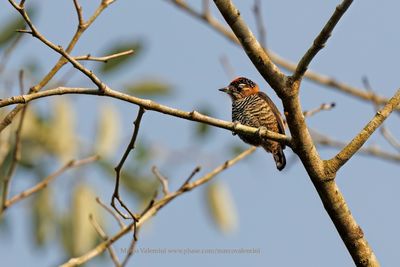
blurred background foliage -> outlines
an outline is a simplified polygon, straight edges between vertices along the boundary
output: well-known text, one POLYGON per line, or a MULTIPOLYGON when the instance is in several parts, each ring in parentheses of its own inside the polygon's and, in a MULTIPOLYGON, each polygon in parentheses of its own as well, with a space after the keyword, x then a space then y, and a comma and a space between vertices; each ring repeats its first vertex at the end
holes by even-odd
MULTIPOLYGON (((82 118, 74 98, 70 96, 50 98, 43 104, 32 103, 28 106, 21 134, 22 154, 16 173, 13 178, 11 188, 11 196, 22 191, 35 184, 70 160, 77 159, 90 155, 100 155, 101 159, 91 165, 68 171, 55 179, 48 187, 21 202, 30 206, 31 235, 37 247, 46 248, 46 245, 55 240, 64 248, 65 258, 82 254, 101 240, 88 219, 91 214, 105 229, 113 221, 96 202, 95 198, 100 194, 86 177, 103 175, 108 178, 109 189, 104 200, 107 204, 111 196, 115 177, 114 168, 128 143, 131 132, 122 132, 124 128, 121 121, 121 110, 116 102, 102 101, 97 108, 98 112, 94 123, 89 123, 92 127, 91 134, 79 132, 77 126, 82 118)), ((160 191, 160 184, 150 171, 160 150, 150 148, 153 141, 140 133, 135 149, 131 154, 122 171, 122 195, 128 196, 129 204, 134 206, 136 211, 147 204, 156 190, 160 191)), ((7 89, 2 91, 0 98, 18 94, 17 69, 7 69, 9 61, 18 53, 19 43, 27 41, 27 37, 15 31, 22 28, 26 27, 19 15, 15 13, 7 17, 7 22, 0 27, 0 86, 7 89)), ((230 233, 236 230, 238 223, 234 202, 227 184, 221 183, 212 183, 204 187, 204 200, 212 222, 223 233, 230 233)), ((146 47, 146 42, 137 39, 131 40, 127 39, 103 49, 102 54, 107 55, 133 49, 135 54, 110 60, 106 63, 90 63, 101 76, 115 76, 132 61, 139 65, 146 47)), ((174 87, 169 80, 152 77, 150 72, 149 77, 133 81, 127 79, 122 81, 124 93, 151 99, 171 99, 176 96, 174 87)), ((11 156, 15 143, 16 126, 21 116, 17 116, 11 126, 4 130, 0 136, 0 172, 2 178, 10 167, 11 156)), ((31 86, 41 79, 42 68, 38 59, 26 58, 21 64, 24 74, 24 84, 31 86)), ((201 144, 212 136, 212 130, 207 124, 192 124, 193 138, 201 144)), ((68 85, 75 74, 75 69, 70 69, 56 79, 51 81, 49 86, 59 86, 68 85)), ((211 107, 205 103, 199 104, 198 111, 212 117, 214 113, 211 107)), ((242 151, 245 146, 233 146, 229 148, 232 155, 242 151)), ((6 212, 0 222, 1 226, 8 229, 9 223, 6 212)), ((0 117, 3 118, 13 107, 0 108, 0 117)), ((28 9, 28 14, 36 16, 36 9, 28 9)), ((167 157, 174 157, 173 151, 166 151, 167 157)), ((28 88, 22 88, 26 93, 28 88)), ((133 130, 133 125, 128 130, 133 130)))

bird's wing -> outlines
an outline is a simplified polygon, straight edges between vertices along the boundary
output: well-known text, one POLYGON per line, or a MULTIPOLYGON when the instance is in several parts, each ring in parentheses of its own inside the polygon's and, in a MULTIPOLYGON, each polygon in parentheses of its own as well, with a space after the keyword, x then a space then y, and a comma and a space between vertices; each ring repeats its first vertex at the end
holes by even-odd
POLYGON ((278 123, 279 133, 281 134, 285 134, 285 129, 284 124, 281 113, 280 113, 278 109, 271 99, 263 92, 258 92, 259 96, 263 99, 267 101, 267 102, 275 116, 278 123))

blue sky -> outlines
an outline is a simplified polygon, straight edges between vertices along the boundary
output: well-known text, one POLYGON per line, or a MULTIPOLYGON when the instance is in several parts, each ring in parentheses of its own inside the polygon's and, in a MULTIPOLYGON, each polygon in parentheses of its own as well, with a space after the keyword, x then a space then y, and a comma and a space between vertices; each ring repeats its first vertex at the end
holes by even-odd
MULTIPOLYGON (((159 255, 139 253, 132 258, 129 266, 141 265, 156 266, 165 263, 179 265, 202 266, 206 264, 240 266, 245 262, 253 267, 268 264, 272 266, 353 266, 352 260, 325 211, 304 169, 288 148, 285 155, 291 160, 289 168, 282 172, 276 171, 271 156, 259 150, 248 159, 227 170, 216 178, 225 184, 232 194, 239 218, 239 229, 229 236, 222 235, 212 224, 206 209, 204 188, 199 188, 181 197, 166 207, 145 227, 137 248, 185 249, 222 248, 253 248, 261 250, 259 254, 215 255, 187 255, 168 253, 159 255)), ((136 61, 126 67, 117 75, 100 77, 111 87, 117 90, 128 82, 146 79, 156 79, 168 82, 175 88, 173 97, 155 99, 160 103, 185 110, 191 110, 206 106, 214 111, 214 117, 230 120, 230 99, 216 90, 230 81, 218 60, 223 56, 227 57, 237 75, 248 77, 259 83, 262 90, 268 93, 282 111, 282 106, 277 97, 262 79, 243 51, 207 26, 177 9, 166 1, 118 1, 106 10, 84 35, 74 51, 74 55, 86 54, 103 55, 102 51, 112 43, 132 39, 144 40, 145 50, 136 61)), ((362 77, 366 75, 378 94, 390 97, 398 87, 399 38, 399 3, 392 1, 381 2, 367 0, 354 2, 335 29, 327 45, 311 63, 311 69, 355 86, 362 87, 362 77)), ((370 157, 356 156, 338 173, 337 180, 354 216, 363 229, 382 266, 394 266, 397 262, 400 215, 398 210, 400 181, 397 176, 398 165, 370 157)), ((201 165, 203 174, 229 158, 228 148, 233 144, 241 144, 238 138, 221 129, 213 129, 211 138, 193 144, 194 123, 167 117, 160 113, 146 112, 140 133, 147 141, 162 150, 162 154, 153 160, 171 179, 171 187, 176 188, 182 183, 194 166, 201 165), (171 163, 166 159, 173 158, 180 151, 188 151, 187 159, 171 163)), ((330 16, 339 1, 269 1, 263 1, 263 12, 267 33, 267 46, 280 55, 294 62, 299 60, 330 16)), ((326 102, 334 102, 338 105, 331 111, 318 114, 307 121, 310 127, 337 139, 348 141, 373 117, 374 111, 372 105, 304 80, 301 91, 302 107, 308 110, 326 102)), ((41 250, 36 249, 30 239, 31 234, 28 205, 22 202, 7 212, 13 225, 7 233, 1 233, 0 255, 5 265, 52 266, 63 261, 62 249, 56 243, 41 250)), ((91 143, 97 104, 106 102, 117 106, 121 116, 121 143, 116 154, 116 160, 123 153, 124 145, 129 139, 137 107, 109 99, 78 96, 70 98, 77 102, 75 113, 79 115, 77 131, 85 143, 91 143)), ((40 8, 35 23, 43 34, 55 43, 66 44, 76 27, 76 17, 72 1, 46 1, 36 5, 40 8)), ((59 57, 36 40, 26 39, 10 66, 17 71, 25 58, 40 60, 42 76, 59 57)), ((112 184, 105 178, 95 172, 85 171, 85 180, 103 199, 108 200, 112 192, 112 184)), ((235 1, 246 21, 255 33, 255 22, 251 10, 253 1, 235 1)), ((4 1, 0 5, 0 23, 17 13, 4 1)), ((386 124, 396 136, 400 136, 398 114, 393 114, 386 124)), ((367 143, 392 151, 380 135, 376 132, 367 143)), ((92 86, 83 76, 77 73, 69 85, 92 86)), ((318 148, 322 158, 330 158, 336 153, 336 149, 318 148)), ((110 266, 108 255, 102 259, 90 262, 89 266, 110 266)), ((94 3, 83 3, 85 18, 94 10, 94 3)), ((128 246, 128 237, 114 247, 123 256, 120 249, 128 246)), ((222 18, 211 2, 213 15, 222 22, 222 18)), ((200 9, 200 1, 187 1, 200 9)), ((48 99, 36 102, 40 106, 52 101, 48 99)), ((61 187, 58 179, 54 186, 61 187)))

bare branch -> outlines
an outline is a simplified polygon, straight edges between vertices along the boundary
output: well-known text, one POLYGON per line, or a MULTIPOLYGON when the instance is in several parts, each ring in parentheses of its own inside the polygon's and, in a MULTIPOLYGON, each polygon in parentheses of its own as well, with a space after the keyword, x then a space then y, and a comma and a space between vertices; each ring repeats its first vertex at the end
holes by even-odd
POLYGON ((10 207, 12 205, 21 200, 26 198, 35 193, 47 187, 50 182, 55 178, 59 176, 67 170, 91 163, 95 161, 100 157, 97 156, 93 156, 80 160, 72 160, 70 161, 61 168, 55 172, 51 174, 45 178, 40 182, 34 186, 16 195, 10 199, 6 201, 5 205, 5 209, 10 207))
POLYGON ((239 11, 230 0, 214 0, 214 2, 226 21, 233 31, 243 47, 246 53, 259 72, 275 91, 279 94, 281 94, 285 88, 287 82, 287 78, 271 60, 244 21, 240 15, 239 11))
MULTIPOLYGON (((133 238, 131 241, 130 246, 129 246, 127 254, 122 263, 121 267, 127 266, 127 264, 131 256, 134 254, 135 248, 137 244, 137 239, 133 238)), ((136 230, 137 236, 140 229, 140 228, 137 228, 136 230)))
POLYGON ((5 48, 0 60, 0 74, 3 72, 8 62, 8 61, 15 50, 18 44, 22 38, 22 35, 17 35, 8 47, 5 48))
POLYGON ((73 0, 74 5, 77 13, 79 26, 77 27, 83 27, 84 23, 83 15, 82 12, 82 8, 79 3, 78 0, 73 0))
POLYGON ((102 207, 109 213, 113 216, 118 223, 121 229, 125 227, 127 226, 124 223, 115 211, 109 207, 104 203, 101 201, 99 197, 96 197, 96 202, 102 207))
POLYGON ((233 78, 237 75, 235 75, 235 71, 232 65, 233 64, 230 64, 228 57, 226 55, 222 55, 220 58, 220 62, 226 75, 230 82, 233 78))
MULTIPOLYGON (((74 94, 78 94, 97 95, 110 97, 118 99, 138 105, 147 110, 151 110, 189 120, 204 123, 221 128, 229 130, 234 132, 246 134, 258 134, 259 132, 257 128, 251 127, 244 125, 225 121, 206 116, 196 111, 188 112, 162 105, 153 101, 136 97, 115 91, 108 87, 104 93, 100 92, 98 89, 82 88, 56 87, 57 88, 31 94, 11 97, 0 100, 0 108, 6 106, 19 103, 24 103, 24 104, 36 99, 55 95, 74 94)), ((291 137, 267 130, 262 132, 262 138, 269 139, 283 143, 288 146, 291 147, 292 138, 291 137)))
POLYGON ((380 129, 380 131, 385 140, 394 148, 398 151, 400 152, 400 142, 392 133, 385 125, 382 125, 380 129))
POLYGON ((295 72, 292 77, 293 81, 297 81, 301 80, 309 65, 312 60, 320 50, 324 47, 334 28, 349 7, 354 0, 343 0, 341 4, 337 6, 333 14, 319 34, 314 41, 312 45, 305 54, 300 61, 297 66, 295 72))
MULTIPOLYGON (((108 240, 108 236, 107 235, 100 225, 95 219, 93 215, 94 214, 89 214, 89 220, 94 228, 95 230, 102 239, 104 241, 108 240)), ((117 256, 112 246, 108 246, 107 249, 109 252, 111 258, 115 266, 119 267, 124 265, 122 265, 120 264, 117 256)))
MULTIPOLYGON (((400 154, 398 154, 390 153, 376 146, 371 145, 369 146, 360 148, 359 152, 356 154, 363 154, 368 156, 372 156, 385 160, 393 161, 393 162, 398 164, 400 161, 400 154)), ((348 143, 342 141, 336 140, 320 133, 314 130, 312 130, 312 134, 314 142, 318 145, 334 148, 343 149, 347 144, 348 143)))
MULTIPOLYGON (((115 168, 116 175, 116 179, 114 191, 112 196, 111 205, 116 211, 119 215, 126 219, 130 218, 128 217, 119 211, 115 204, 115 198, 119 202, 122 207, 128 212, 131 219, 133 219, 134 223, 136 223, 138 219, 136 217, 129 209, 125 204, 120 197, 119 192, 119 186, 121 170, 131 150, 135 149, 135 144, 138 134, 141 120, 145 110, 143 107, 140 107, 138 113, 137 117, 134 123, 134 129, 130 142, 127 147, 120 161, 116 167, 115 168)), ((137 239, 136 234, 136 227, 134 230, 134 239, 136 240, 137 239)))
POLYGON ((265 50, 267 46, 266 43, 266 30, 264 24, 262 13, 261 5, 262 1, 260 0, 255 0, 253 8, 253 12, 256 20, 256 26, 257 26, 260 43, 265 50))
POLYGON ((322 201, 325 208, 353 259, 356 264, 362 266, 378 266, 379 264, 373 251, 366 239, 361 228, 351 214, 350 210, 343 196, 334 180, 336 175, 335 167, 329 165, 321 159, 310 134, 302 111, 299 95, 300 79, 294 79, 291 77, 286 77, 264 54, 259 45, 245 23, 241 18, 238 11, 230 0, 213 0, 241 43, 246 53, 258 70, 275 91, 282 100, 288 125, 292 136, 293 150, 298 155, 322 201), (273 74, 273 78, 269 77, 273 74))
POLYGON ((187 179, 185 181, 180 188, 181 190, 185 188, 186 188, 186 187, 190 182, 191 180, 195 175, 196 174, 201 170, 201 167, 199 166, 197 166, 191 173, 187 179))
POLYGON ((337 105, 333 102, 329 103, 324 103, 322 104, 318 107, 314 109, 306 111, 303 112, 304 117, 310 117, 321 111, 328 111, 334 108, 337 105))
MULTIPOLYGON (((307 70, 304 77, 314 82, 327 87, 349 95, 361 100, 370 101, 377 100, 381 104, 386 104, 388 100, 387 98, 367 92, 361 89, 347 84, 339 81, 331 77, 309 70, 307 70)), ((238 40, 234 34, 215 19, 208 20, 203 17, 201 13, 197 12, 192 8, 185 3, 181 1, 173 0, 169 0, 169 2, 180 8, 180 9, 197 19, 199 19, 218 32, 230 41, 236 44, 240 44, 238 40)), ((267 50, 267 53, 273 62, 285 69, 293 72, 297 69, 297 64, 285 59, 277 54, 270 50, 267 50)), ((400 107, 396 109, 398 110, 400 109, 400 107)))
POLYGON ((203 16, 206 18, 210 18, 211 16, 210 9, 210 5, 209 0, 203 0, 203 16))
POLYGON ((97 61, 107 63, 108 61, 109 60, 124 56, 129 55, 134 53, 134 50, 131 49, 126 51, 121 52, 106 56, 100 57, 94 57, 89 54, 84 56, 82 56, 74 57, 75 60, 79 61, 83 60, 90 61, 97 61))
POLYGON ((337 172, 353 155, 357 152, 368 139, 372 134, 384 121, 399 104, 400 102, 400 89, 398 89, 396 93, 383 108, 378 111, 372 120, 368 122, 366 126, 355 136, 349 144, 344 148, 333 158, 325 162, 328 169, 333 172, 337 172))
MULTIPOLYGON (((383 122, 380 128, 380 132, 386 141, 394 148, 399 151, 400 151, 400 141, 398 141, 390 131, 390 130, 386 128, 384 123, 383 122)), ((373 93, 373 91, 372 86, 371 86, 367 77, 362 78, 364 86, 369 92, 373 93)), ((375 112, 379 111, 380 105, 378 102, 379 101, 374 100, 374 104, 375 112)))
POLYGON ((112 237, 107 240, 100 243, 94 248, 80 257, 72 258, 67 262, 60 266, 63 267, 68 267, 80 265, 101 254, 111 245, 129 232, 136 227, 141 227, 147 220, 156 215, 159 210, 180 195, 203 184, 207 182, 220 173, 224 170, 232 166, 241 160, 245 158, 251 154, 255 151, 255 147, 251 147, 243 152, 232 159, 227 161, 202 177, 195 181, 187 184, 185 187, 177 191, 166 196, 154 203, 150 209, 148 209, 146 213, 142 215, 136 225, 132 223, 127 227, 121 230, 116 234, 112 237))
POLYGON ((156 166, 153 166, 151 170, 152 170, 153 173, 160 182, 162 187, 163 194, 165 195, 169 194, 169 190, 168 181, 167 177, 166 177, 161 174, 156 166))
MULTIPOLYGON (((7 197, 8 199, 10 184, 11 184, 11 180, 15 172, 17 165, 20 160, 21 156, 21 134, 27 106, 24 106, 21 115, 17 129, 15 133, 15 146, 13 151, 10 165, 6 175, 3 180, 3 189, 1 203, 0 212, 0 216, 8 206, 7 197)), ((23 77, 24 72, 21 70, 19 73, 19 83, 20 91, 23 95, 24 88, 23 77)))
MULTIPOLYGON (((82 27, 78 27, 75 33, 66 48, 65 51, 67 54, 71 52, 80 38, 84 31, 91 26, 91 25, 96 19, 108 6, 115 1, 102 1, 94 13, 86 23, 82 27)), ((60 69, 64 66, 68 59, 62 56, 56 63, 53 67, 43 78, 39 83, 32 87, 30 89, 29 93, 34 93, 40 91, 43 87, 47 85, 48 83, 60 69)), ((22 104, 16 107, 6 115, 4 119, 0 123, 0 133, 9 125, 13 122, 13 118, 22 110, 23 106, 22 104)), ((17 5, 13 0, 9 0, 9 2, 20 14, 24 13, 24 1, 20 1, 22 5, 17 5)))

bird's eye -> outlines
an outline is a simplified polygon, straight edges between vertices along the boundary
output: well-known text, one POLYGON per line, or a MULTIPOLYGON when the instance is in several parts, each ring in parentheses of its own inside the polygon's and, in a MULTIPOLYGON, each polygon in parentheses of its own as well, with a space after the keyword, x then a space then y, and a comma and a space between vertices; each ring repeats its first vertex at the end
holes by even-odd
POLYGON ((246 85, 244 84, 240 84, 237 86, 241 89, 247 88, 246 87, 246 85))

